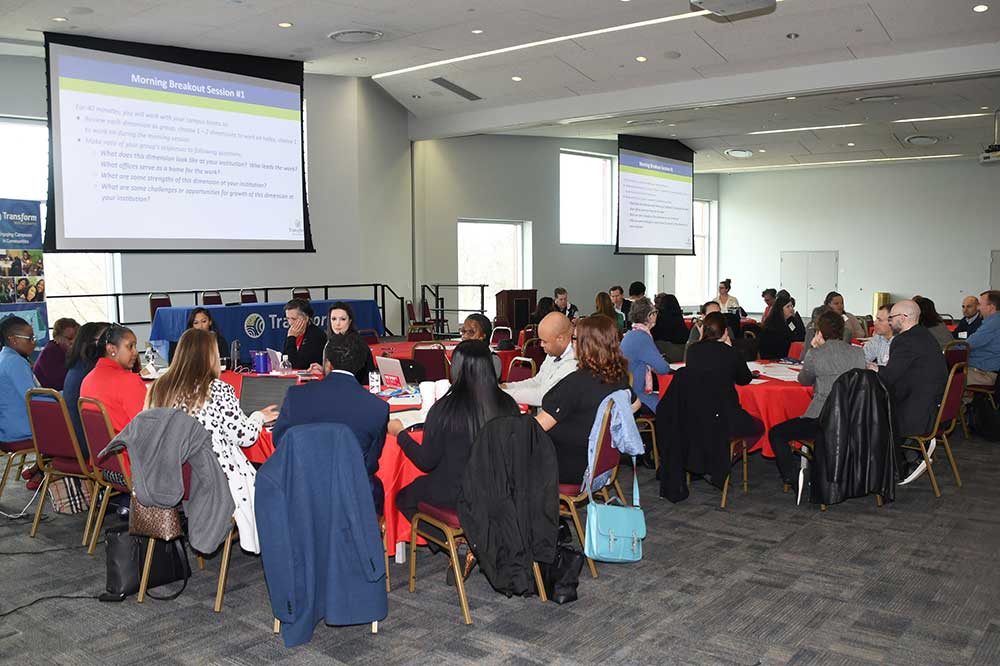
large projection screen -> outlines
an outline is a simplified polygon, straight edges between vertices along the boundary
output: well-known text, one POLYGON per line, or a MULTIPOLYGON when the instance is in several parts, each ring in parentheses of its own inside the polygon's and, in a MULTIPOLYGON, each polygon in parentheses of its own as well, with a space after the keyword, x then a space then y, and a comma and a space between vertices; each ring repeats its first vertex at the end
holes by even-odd
POLYGON ((693 151, 678 141, 656 138, 618 135, 619 160, 618 233, 616 244, 616 254, 668 255, 694 255, 693 200, 693 151))
POLYGON ((312 251, 304 178, 302 110, 302 63, 46 33, 50 130, 50 181, 45 244, 48 251, 149 251, 153 252, 230 251, 312 251))

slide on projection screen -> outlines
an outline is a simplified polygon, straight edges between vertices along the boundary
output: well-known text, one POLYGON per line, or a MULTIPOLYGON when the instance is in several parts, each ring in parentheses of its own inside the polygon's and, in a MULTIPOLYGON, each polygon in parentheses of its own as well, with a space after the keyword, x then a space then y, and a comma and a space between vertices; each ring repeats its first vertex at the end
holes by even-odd
POLYGON ((616 254, 632 254, 694 255, 693 204, 693 151, 680 142, 664 139, 618 135, 619 161, 619 204, 618 233, 616 254))
POLYGON ((302 63, 46 33, 51 133, 51 170, 46 235, 46 249, 74 251, 153 251, 312 250, 305 200, 302 117, 302 63))

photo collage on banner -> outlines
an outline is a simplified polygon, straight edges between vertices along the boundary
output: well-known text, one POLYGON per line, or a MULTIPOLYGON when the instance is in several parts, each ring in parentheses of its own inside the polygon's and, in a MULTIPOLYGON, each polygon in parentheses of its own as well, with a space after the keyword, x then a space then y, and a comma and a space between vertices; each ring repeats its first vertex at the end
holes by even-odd
POLYGON ((45 298, 45 289, 40 202, 14 199, 0 199, 0 320, 13 315, 23 318, 32 325, 36 339, 36 350, 40 350, 48 341, 48 325, 45 298))

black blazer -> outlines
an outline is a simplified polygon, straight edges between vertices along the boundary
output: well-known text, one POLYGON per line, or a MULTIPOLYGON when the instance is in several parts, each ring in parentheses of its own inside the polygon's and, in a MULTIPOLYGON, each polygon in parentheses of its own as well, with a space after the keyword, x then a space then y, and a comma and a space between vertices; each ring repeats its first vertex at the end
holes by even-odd
POLYGON ((678 344, 686 344, 690 335, 690 331, 686 325, 683 316, 678 313, 669 315, 660 309, 656 324, 650 331, 654 341, 663 341, 678 344))
POLYGON ((983 321, 982 315, 977 313, 976 317, 970 325, 964 317, 959 318, 957 327, 953 334, 954 339, 959 339, 959 333, 963 332, 967 333, 967 337, 971 336, 982 325, 983 321))
POLYGON ((296 339, 290 336, 286 337, 282 354, 287 355, 292 368, 300 370, 308 369, 312 363, 323 364, 323 354, 327 339, 326 335, 322 329, 313 323, 308 323, 301 346, 296 347, 296 339))
POLYGON ((293 426, 314 423, 339 423, 347 426, 355 435, 360 445, 377 512, 382 511, 383 491, 381 481, 375 477, 386 434, 389 411, 388 404, 362 387, 351 375, 339 372, 333 372, 324 379, 289 388, 273 430, 273 440, 276 446, 280 447, 283 436, 293 426))
POLYGON ((721 403, 727 414, 732 415, 742 411, 735 385, 748 385, 753 378, 751 371, 736 349, 719 341, 703 341, 691 345, 687 352, 686 367, 703 381, 708 383, 720 395, 721 403))
POLYGON ((793 337, 792 331, 785 325, 780 325, 776 327, 768 326, 762 328, 759 335, 758 342, 759 355, 761 359, 773 360, 787 357, 793 337))
POLYGON ((908 436, 928 434, 934 420, 944 392, 948 371, 939 343, 927 329, 921 326, 915 326, 893 338, 888 363, 878 371, 880 378, 889 390, 892 403, 896 441, 908 436))

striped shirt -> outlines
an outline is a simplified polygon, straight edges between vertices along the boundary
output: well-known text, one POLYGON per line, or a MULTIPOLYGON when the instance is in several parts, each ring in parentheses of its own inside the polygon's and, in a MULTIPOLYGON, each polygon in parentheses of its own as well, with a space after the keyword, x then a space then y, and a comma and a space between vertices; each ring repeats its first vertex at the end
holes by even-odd
POLYGON ((890 350, 891 340, 879 335, 875 335, 863 345, 863 351, 867 363, 875 363, 880 366, 885 366, 888 362, 890 350))

